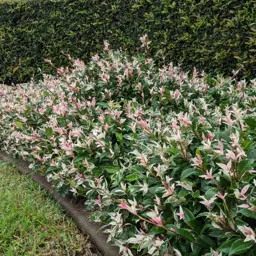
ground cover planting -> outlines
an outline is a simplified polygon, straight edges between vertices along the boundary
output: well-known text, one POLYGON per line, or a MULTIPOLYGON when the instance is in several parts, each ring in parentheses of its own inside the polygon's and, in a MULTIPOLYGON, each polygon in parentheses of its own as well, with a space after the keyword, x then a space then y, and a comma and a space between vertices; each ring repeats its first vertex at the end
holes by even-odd
POLYGON ((52 201, 49 195, 27 177, 19 175, 16 169, 10 165, 0 161, 0 255, 21 255, 32 256, 36 255, 41 256, 52 255, 99 255, 86 236, 82 235, 75 225, 72 220, 65 215, 57 204, 52 201))
POLYGON ((137 55, 132 57, 123 52, 111 50, 108 42, 104 42, 104 53, 95 55, 88 63, 66 56, 73 68, 57 68, 51 60, 45 59, 46 63, 57 72, 57 76, 45 75, 43 80, 13 87, 1 86, 0 93, 0 144, 2 149, 16 157, 21 157, 30 162, 30 168, 47 176, 49 181, 63 194, 72 196, 84 200, 86 208, 92 212, 91 219, 96 222, 104 223, 104 230, 109 236, 109 241, 119 246, 122 255, 223 255, 241 255, 252 256, 256 254, 255 218, 256 214, 255 167, 256 146, 255 127, 256 80, 247 81, 237 81, 235 71, 233 77, 225 78, 220 76, 212 77, 204 73, 198 73, 196 68, 190 73, 186 73, 171 63, 164 63, 159 69, 149 54, 150 41, 146 35, 140 38, 145 54, 137 55))

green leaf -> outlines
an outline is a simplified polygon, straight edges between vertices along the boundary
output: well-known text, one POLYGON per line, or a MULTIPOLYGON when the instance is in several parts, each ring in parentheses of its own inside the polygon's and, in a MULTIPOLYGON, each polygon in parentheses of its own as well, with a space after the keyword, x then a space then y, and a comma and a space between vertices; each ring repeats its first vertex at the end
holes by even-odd
POLYGON ((251 211, 247 209, 242 209, 238 211, 240 212, 238 213, 240 213, 245 216, 249 218, 251 218, 256 219, 256 214, 251 211))
POLYGON ((201 153, 199 148, 196 149, 196 154, 200 155, 201 153))
POLYGON ((249 252, 248 251, 246 256, 255 256, 256 254, 256 246, 254 246, 249 252))
POLYGON ((199 239, 200 243, 206 247, 206 248, 208 247, 212 247, 210 248, 216 249, 216 244, 214 240, 208 236, 204 235, 201 235, 199 239))
POLYGON ((230 178, 225 175, 221 175, 220 177, 220 181, 219 182, 221 187, 229 187, 231 184, 230 180, 228 179, 230 178))
POLYGON ((20 121, 16 120, 14 120, 15 125, 19 128, 22 129, 23 129, 23 125, 20 121))
POLYGON ((44 96, 47 97, 50 95, 48 91, 44 91, 44 96))
POLYGON ((247 156, 248 159, 256 159, 256 149, 254 149, 250 151, 247 156))
POLYGON ((175 228, 175 233, 176 233, 184 238, 189 241, 193 241, 191 242, 195 241, 194 236, 192 234, 192 230, 188 229, 180 228, 175 228))
POLYGON ((167 151, 173 154, 174 155, 178 154, 176 153, 180 151, 177 150, 177 148, 167 148, 167 151))
POLYGON ((186 208, 184 206, 183 209, 185 216, 185 220, 189 222, 195 219, 195 218, 192 212, 186 208))
POLYGON ((59 167, 51 166, 47 168, 46 173, 52 173, 52 172, 57 170, 58 168, 59 167))
POLYGON ((115 188, 117 189, 113 189, 111 192, 111 194, 121 196, 121 195, 125 195, 125 192, 121 189, 115 188))
POLYGON ((32 108, 29 106, 27 106, 26 109, 27 110, 23 113, 26 115, 28 115, 32 108))
POLYGON ((219 230, 215 230, 210 232, 207 234, 211 237, 218 238, 224 235, 226 233, 223 231, 219 230))
POLYGON ((132 167, 132 171, 137 172, 143 172, 147 169, 143 166, 139 165, 133 165, 132 167))
POLYGON ((104 102, 97 102, 97 106, 99 106, 103 108, 103 109, 107 109, 108 108, 108 104, 107 104, 104 102))
POLYGON ((200 245, 195 244, 194 243, 193 248, 192 256, 201 256, 202 255, 201 250, 202 250, 202 246, 200 245))
POLYGON ((99 176, 103 175, 102 168, 95 168, 92 170, 94 174, 96 177, 101 177, 99 176))
POLYGON ((185 219, 186 224, 191 228, 193 228, 193 231, 197 233, 197 234, 201 234, 200 233, 202 229, 202 223, 196 219, 190 221, 186 221, 185 219))
POLYGON ((113 174, 119 171, 119 168, 114 166, 104 166, 104 170, 105 170, 109 173, 113 174))
POLYGON ((256 126, 256 118, 254 117, 248 117, 250 118, 247 118, 246 117, 245 122, 250 128, 254 129, 256 126))
POLYGON ((234 242, 235 241, 237 240, 235 239, 230 239, 232 240, 225 241, 217 250, 218 252, 229 253, 231 246, 234 242))
POLYGON ((163 234, 166 232, 165 229, 164 229, 160 227, 154 226, 150 229, 149 233, 150 235, 154 235, 163 234))
POLYGON ((194 192, 191 193, 193 194, 191 194, 193 198, 199 198, 200 196, 200 191, 198 190, 194 192))
POLYGON ((181 178, 180 176, 181 181, 182 181, 189 177, 190 176, 195 175, 197 176, 201 173, 193 168, 190 168, 185 170, 181 173, 181 178))
POLYGON ((210 188, 212 189, 208 189, 205 194, 206 199, 208 199, 208 200, 215 196, 218 192, 217 188, 210 188))
POLYGON ((221 131, 215 132, 217 138, 221 139, 221 138, 228 142, 230 141, 230 139, 229 135, 230 137, 229 130, 223 130, 225 131, 221 131))
POLYGON ((52 128, 48 127, 47 129, 46 127, 45 133, 47 137, 51 137, 53 132, 52 128))
POLYGON ((232 244, 230 249, 229 256, 234 255, 241 255, 241 254, 246 252, 247 251, 252 247, 253 243, 249 241, 250 242, 244 242, 244 240, 243 239, 239 239, 237 240, 232 244))
POLYGON ((74 151, 81 155, 84 155, 82 154, 86 155, 86 154, 88 150, 89 149, 84 148, 76 147, 75 146, 74 151))
POLYGON ((247 160, 241 160, 243 161, 239 162, 238 167, 238 172, 241 177, 246 171, 247 171, 252 169, 252 165, 254 161, 251 159, 247 160))
POLYGON ((109 155, 109 153, 105 151, 105 153, 104 151, 101 155, 100 153, 100 160, 104 159, 105 157, 107 159, 109 155))
POLYGON ((122 133, 115 133, 117 139, 121 146, 122 145, 124 144, 123 137, 122 133))
POLYGON ((137 181, 139 177, 138 174, 134 173, 132 174, 131 174, 126 177, 126 181, 131 181, 129 182, 133 181, 137 181))

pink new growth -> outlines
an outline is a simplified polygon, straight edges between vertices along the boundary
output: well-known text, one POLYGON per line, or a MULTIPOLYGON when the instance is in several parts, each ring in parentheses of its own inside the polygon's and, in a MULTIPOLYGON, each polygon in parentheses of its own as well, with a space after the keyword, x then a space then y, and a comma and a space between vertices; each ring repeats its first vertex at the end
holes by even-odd
POLYGON ((175 185, 173 183, 172 185, 168 190, 167 188, 166 192, 168 195, 172 195, 175 189, 175 185))
POLYGON ((209 209, 210 209, 210 208, 215 200, 216 200, 216 196, 213 197, 209 200, 208 200, 203 196, 201 196, 199 197, 205 200, 199 202, 204 205, 209 209))
POLYGON ((140 37, 140 41, 143 43, 145 43, 146 42, 148 38, 147 34, 145 34, 145 35, 140 37))
POLYGON ((5 93, 4 89, 0 88, 0 95, 4 96, 5 94, 5 93))
POLYGON ((235 121, 233 121, 231 117, 231 112, 230 114, 227 110, 226 112, 226 115, 223 119, 228 126, 232 127, 232 126, 235 121))
POLYGON ((130 127, 134 134, 135 132, 136 134, 136 123, 132 123, 131 122, 130 127))
POLYGON ((152 133, 149 127, 147 122, 142 120, 138 121, 137 120, 137 124, 138 124, 147 132, 145 133, 151 134, 152 133))
POLYGON ((81 129, 77 128, 76 128, 71 131, 70 132, 70 136, 76 137, 80 137, 82 132, 81 129))
POLYGON ((202 138, 205 143, 207 140, 207 139, 204 133, 202 133, 202 138))
POLYGON ((73 188, 69 191, 72 192, 73 194, 77 194, 79 192, 74 188, 73 188))
POLYGON ((108 74, 102 73, 103 74, 99 74, 99 77, 106 83, 108 83, 110 79, 110 76, 108 74))
POLYGON ((248 241, 252 241, 256 242, 256 235, 254 231, 251 227, 243 226, 238 226, 238 228, 246 237, 244 241, 246 242, 248 241))
POLYGON ((229 150, 227 150, 228 154, 227 152, 226 157, 228 159, 232 159, 234 162, 236 160, 236 156, 234 152, 229 150))
POLYGON ((129 206, 124 202, 121 202, 118 206, 122 209, 129 210, 129 206))
POLYGON ((209 172, 207 169, 206 174, 207 175, 202 175, 199 177, 201 177, 207 180, 214 180, 213 176, 212 175, 212 167, 209 172))
POLYGON ((180 220, 184 219, 185 216, 183 211, 182 206, 179 206, 179 213, 176 214, 180 217, 180 220))
POLYGON ((147 167, 148 160, 146 156, 144 154, 140 154, 138 157, 138 158, 140 161, 140 165, 142 166, 147 167))
POLYGON ((39 110, 38 110, 40 114, 44 114, 46 110, 46 108, 39 108, 39 110))
POLYGON ((193 163, 192 165, 201 169, 202 168, 202 164, 203 164, 201 156, 198 154, 196 154, 196 157, 192 159, 193 163))
POLYGON ((181 126, 188 127, 193 123, 190 121, 188 117, 188 113, 185 113, 183 116, 182 114, 178 116, 180 117, 178 118, 181 125, 181 126))
POLYGON ((147 48, 149 43, 151 42, 148 41, 148 37, 146 33, 145 35, 140 37, 140 41, 142 42, 142 47, 143 47, 147 48))
POLYGON ((240 208, 248 209, 250 206, 247 204, 242 204, 237 206, 240 208))
POLYGON ((67 141, 63 143, 61 148, 66 151, 73 151, 73 147, 72 142, 67 142, 67 141))
POLYGON ((204 124, 205 120, 206 119, 202 116, 200 116, 199 121, 200 124, 204 124))
POLYGON ((213 133, 209 132, 207 136, 208 136, 208 139, 213 140, 215 136, 213 133))
POLYGON ((176 89, 173 95, 175 100, 178 100, 181 96, 181 94, 179 90, 177 89, 176 89))
POLYGON ((100 195, 98 195, 98 199, 96 200, 96 204, 100 206, 100 208, 102 204, 102 200, 100 195))
POLYGON ((155 218, 151 218, 150 221, 154 224, 158 226, 163 226, 163 223, 160 217, 153 217, 155 218))
POLYGON ((245 185, 241 191, 240 195, 244 197, 245 197, 245 194, 249 188, 250 185, 246 185, 246 187, 245 185))
POLYGON ((223 144, 219 139, 218 144, 218 150, 214 150, 215 153, 219 155, 223 155, 224 153, 224 148, 223 144))
POLYGON ((104 49, 105 51, 109 51, 109 48, 110 44, 106 41, 104 41, 104 49))
POLYGON ((171 126, 173 129, 178 131, 179 129, 179 127, 176 120, 174 120, 172 124, 171 125, 171 126))
POLYGON ((223 200, 225 200, 225 198, 227 194, 226 192, 224 195, 222 193, 218 192, 217 197, 218 197, 223 200))
POLYGON ((250 186, 251 185, 248 185, 244 186, 242 190, 241 191, 240 193, 238 189, 236 189, 234 193, 235 193, 236 198, 243 201, 247 199, 247 196, 245 195, 248 190, 250 186))
POLYGON ((225 174, 230 175, 231 175, 231 171, 232 165, 231 159, 227 164, 217 163, 218 166, 221 167, 221 168, 225 174))
POLYGON ((93 97, 91 102, 91 106, 95 107, 96 103, 96 101, 95 97, 93 97))

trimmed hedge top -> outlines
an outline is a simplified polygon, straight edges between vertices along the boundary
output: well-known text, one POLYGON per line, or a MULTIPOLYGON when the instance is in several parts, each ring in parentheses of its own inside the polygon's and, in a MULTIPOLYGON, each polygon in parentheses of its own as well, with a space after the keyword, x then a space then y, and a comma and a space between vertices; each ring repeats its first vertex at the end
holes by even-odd
POLYGON ((124 47, 131 52, 135 52, 140 43, 137 39, 147 32, 151 41, 151 54, 155 54, 160 50, 164 51, 167 61, 172 60, 175 64, 181 63, 184 69, 189 69, 194 66, 209 73, 221 73, 230 75, 232 71, 240 69, 240 76, 252 78, 256 71, 256 27, 255 23, 256 17, 256 4, 254 0, 239 1, 209 0, 198 1, 194 0, 187 1, 153 0, 110 0, 106 1, 98 0, 68 0, 58 1, 47 0, 43 1, 7 2, 0 3, 0 81, 7 83, 15 83, 28 81, 33 74, 39 74, 50 72, 43 60, 50 57, 57 66, 67 64, 61 50, 81 59, 87 60, 102 48, 103 40, 108 40, 114 48, 124 47))

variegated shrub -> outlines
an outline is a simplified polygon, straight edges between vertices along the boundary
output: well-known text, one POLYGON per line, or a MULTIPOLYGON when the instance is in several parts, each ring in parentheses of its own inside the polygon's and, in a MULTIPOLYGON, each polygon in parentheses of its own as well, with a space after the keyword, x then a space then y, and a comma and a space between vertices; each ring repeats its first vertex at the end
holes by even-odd
POLYGON ((251 255, 256 255, 256 237, 255 233, 256 213, 256 173, 255 169, 256 145, 256 121, 255 117, 256 93, 256 80, 247 81, 236 81, 235 74, 233 78, 211 77, 203 73, 199 75, 196 69, 190 74, 182 72, 179 68, 167 63, 159 69, 148 55, 149 39, 145 36, 140 39, 147 53, 143 56, 128 57, 124 52, 113 52, 105 41, 105 52, 100 56, 96 54, 88 64, 67 56, 73 64, 73 69, 56 68, 50 60, 45 60, 59 73, 56 77, 45 75, 43 82, 24 84, 14 87, 0 86, 0 144, 2 150, 29 161, 31 168, 47 176, 60 192, 84 199, 86 207, 92 212, 91 217, 93 221, 104 223, 104 231, 109 234, 109 240, 119 246, 122 255, 251 255))

